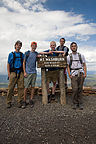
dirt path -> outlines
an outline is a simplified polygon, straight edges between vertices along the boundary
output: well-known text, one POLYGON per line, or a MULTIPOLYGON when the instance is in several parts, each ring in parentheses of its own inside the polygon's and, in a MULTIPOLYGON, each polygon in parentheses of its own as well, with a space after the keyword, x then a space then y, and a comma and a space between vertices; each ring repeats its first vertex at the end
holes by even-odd
POLYGON ((17 98, 13 98, 13 104, 11 109, 6 109, 6 106, 5 101, 6 97, 4 96, 0 96, 0 144, 96 144, 96 96, 85 96, 84 99, 84 109, 83 111, 77 110, 72 110, 71 103, 71 96, 67 97, 68 102, 66 106, 61 106, 59 102, 60 101, 56 102, 43 106, 41 103, 41 96, 35 96, 34 100, 35 104, 34 108, 33 109, 28 105, 26 109, 21 109, 17 108, 16 99, 17 98))

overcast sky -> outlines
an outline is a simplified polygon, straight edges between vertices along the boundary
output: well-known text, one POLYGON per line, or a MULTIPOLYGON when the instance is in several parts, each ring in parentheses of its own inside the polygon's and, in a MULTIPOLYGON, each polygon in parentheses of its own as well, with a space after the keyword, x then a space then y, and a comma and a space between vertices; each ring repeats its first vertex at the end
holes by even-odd
POLYGON ((37 51, 39 52, 48 49, 50 41, 55 40, 58 46, 59 40, 61 37, 65 37, 66 41, 65 45, 69 47, 71 42, 73 41, 77 42, 78 46, 78 51, 85 55, 86 60, 87 62, 88 70, 95 70, 96 72, 96 10, 95 5, 96 7, 96 1, 94 0, 89 1, 87 0, 0 0, 0 74, 5 74, 7 70, 6 69, 7 60, 8 54, 9 53, 14 50, 14 44, 17 40, 21 40, 23 44, 22 51, 23 52, 24 52, 29 49, 30 49, 30 45, 32 41, 37 41, 38 45, 37 51))

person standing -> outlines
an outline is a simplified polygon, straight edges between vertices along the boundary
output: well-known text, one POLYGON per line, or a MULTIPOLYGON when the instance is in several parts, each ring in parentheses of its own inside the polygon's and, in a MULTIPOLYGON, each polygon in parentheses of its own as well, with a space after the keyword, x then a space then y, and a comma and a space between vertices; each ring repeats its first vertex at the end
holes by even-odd
MULTIPOLYGON (((57 52, 59 52, 58 55, 68 56, 69 48, 64 45, 65 43, 65 38, 60 38, 60 44, 56 49, 57 52)), ((67 92, 67 75, 66 68, 64 68, 64 72, 65 80, 65 86, 67 92)), ((58 78, 58 83, 56 87, 58 88, 59 86, 59 80, 58 78)), ((58 69, 60 69, 59 67, 58 69)))
POLYGON ((34 90, 36 79, 37 74, 36 67, 36 60, 38 53, 35 51, 37 47, 37 43, 36 42, 32 42, 31 45, 31 51, 29 51, 25 52, 23 65, 24 75, 24 98, 22 108, 24 109, 26 106, 26 101, 27 91, 30 86, 31 86, 31 94, 30 98, 29 103, 32 109, 34 105, 33 98, 34 94, 34 90))
MULTIPOLYGON (((51 100, 55 100, 55 96, 56 82, 58 79, 58 74, 59 76, 58 69, 59 68, 53 67, 50 67, 46 68, 46 74, 47 82, 47 86, 48 100, 49 104, 51 101, 51 100), (50 94, 49 89, 49 85, 52 81, 53 85, 52 90, 52 94, 50 94)), ((57 53, 54 52, 56 52, 55 47, 56 49, 56 42, 55 41, 51 41, 50 43, 50 47, 51 49, 46 50, 43 52, 38 53, 40 54, 44 54, 48 56, 53 56, 51 57, 57 56, 57 53)))
POLYGON ((21 108, 22 104, 23 97, 24 85, 24 81, 23 66, 23 60, 24 56, 22 52, 20 52, 20 50, 22 46, 22 42, 18 40, 15 44, 15 51, 10 53, 8 57, 7 69, 8 73, 9 83, 8 87, 7 100, 7 108, 11 108, 12 104, 12 97, 14 90, 16 84, 17 84, 18 94, 18 107, 21 108))
POLYGON ((67 58, 67 65, 68 63, 67 69, 69 77, 71 80, 72 91, 73 105, 73 109, 76 109, 78 106, 81 111, 83 108, 82 96, 83 86, 84 80, 86 77, 86 64, 84 55, 81 55, 81 54, 77 52, 77 49, 78 47, 76 42, 72 42, 70 46, 72 52, 67 58))

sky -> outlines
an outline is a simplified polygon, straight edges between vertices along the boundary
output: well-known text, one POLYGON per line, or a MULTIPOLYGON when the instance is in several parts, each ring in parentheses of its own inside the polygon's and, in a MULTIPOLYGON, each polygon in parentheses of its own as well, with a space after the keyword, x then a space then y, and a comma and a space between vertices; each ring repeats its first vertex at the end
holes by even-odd
POLYGON ((96 7, 96 1, 94 0, 88 1, 90 0, 9 0, 0 0, 0 74, 5 74, 7 73, 7 69, 6 67, 7 63, 8 55, 11 51, 14 51, 14 45, 17 40, 21 40, 23 44, 21 51, 24 52, 28 50, 30 50, 30 45, 32 41, 36 41, 38 45, 37 50, 38 52, 43 51, 50 48, 50 41, 56 41, 57 47, 59 44, 59 40, 62 36, 63 37, 67 40, 66 41, 65 45, 70 48, 70 44, 73 40, 74 41, 78 44, 78 52, 82 53, 85 57, 86 59, 87 67, 88 71, 96 71, 96 10, 95 5, 96 7))

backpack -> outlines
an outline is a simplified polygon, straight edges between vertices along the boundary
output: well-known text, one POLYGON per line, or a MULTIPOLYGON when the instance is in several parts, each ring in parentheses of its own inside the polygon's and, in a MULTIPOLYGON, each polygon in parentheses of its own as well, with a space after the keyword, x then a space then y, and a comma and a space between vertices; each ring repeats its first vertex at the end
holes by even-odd
POLYGON ((73 69, 71 68, 72 62, 73 61, 80 61, 81 65, 83 62, 81 56, 81 55, 82 54, 78 53, 79 60, 73 60, 72 56, 72 52, 69 56, 70 56, 70 63, 69 64, 70 70, 78 70, 82 68, 77 68, 73 69))
MULTIPOLYGON (((67 48, 67 52, 66 52, 65 56, 68 56, 69 48, 65 46, 62 47, 64 48, 62 50, 63 52, 65 47, 67 48)), ((59 47, 58 45, 57 50, 59 50, 60 46, 59 47)))
POLYGON ((13 72, 15 72, 16 73, 16 77, 17 77, 17 71, 19 70, 20 71, 19 74, 18 79, 20 76, 21 72, 23 72, 23 54, 24 53, 20 52, 20 57, 16 57, 15 52, 12 52, 13 56, 13 65, 10 69, 10 73, 13 72), (14 66, 16 58, 20 58, 21 60, 21 67, 19 68, 15 68, 15 66, 14 66))

